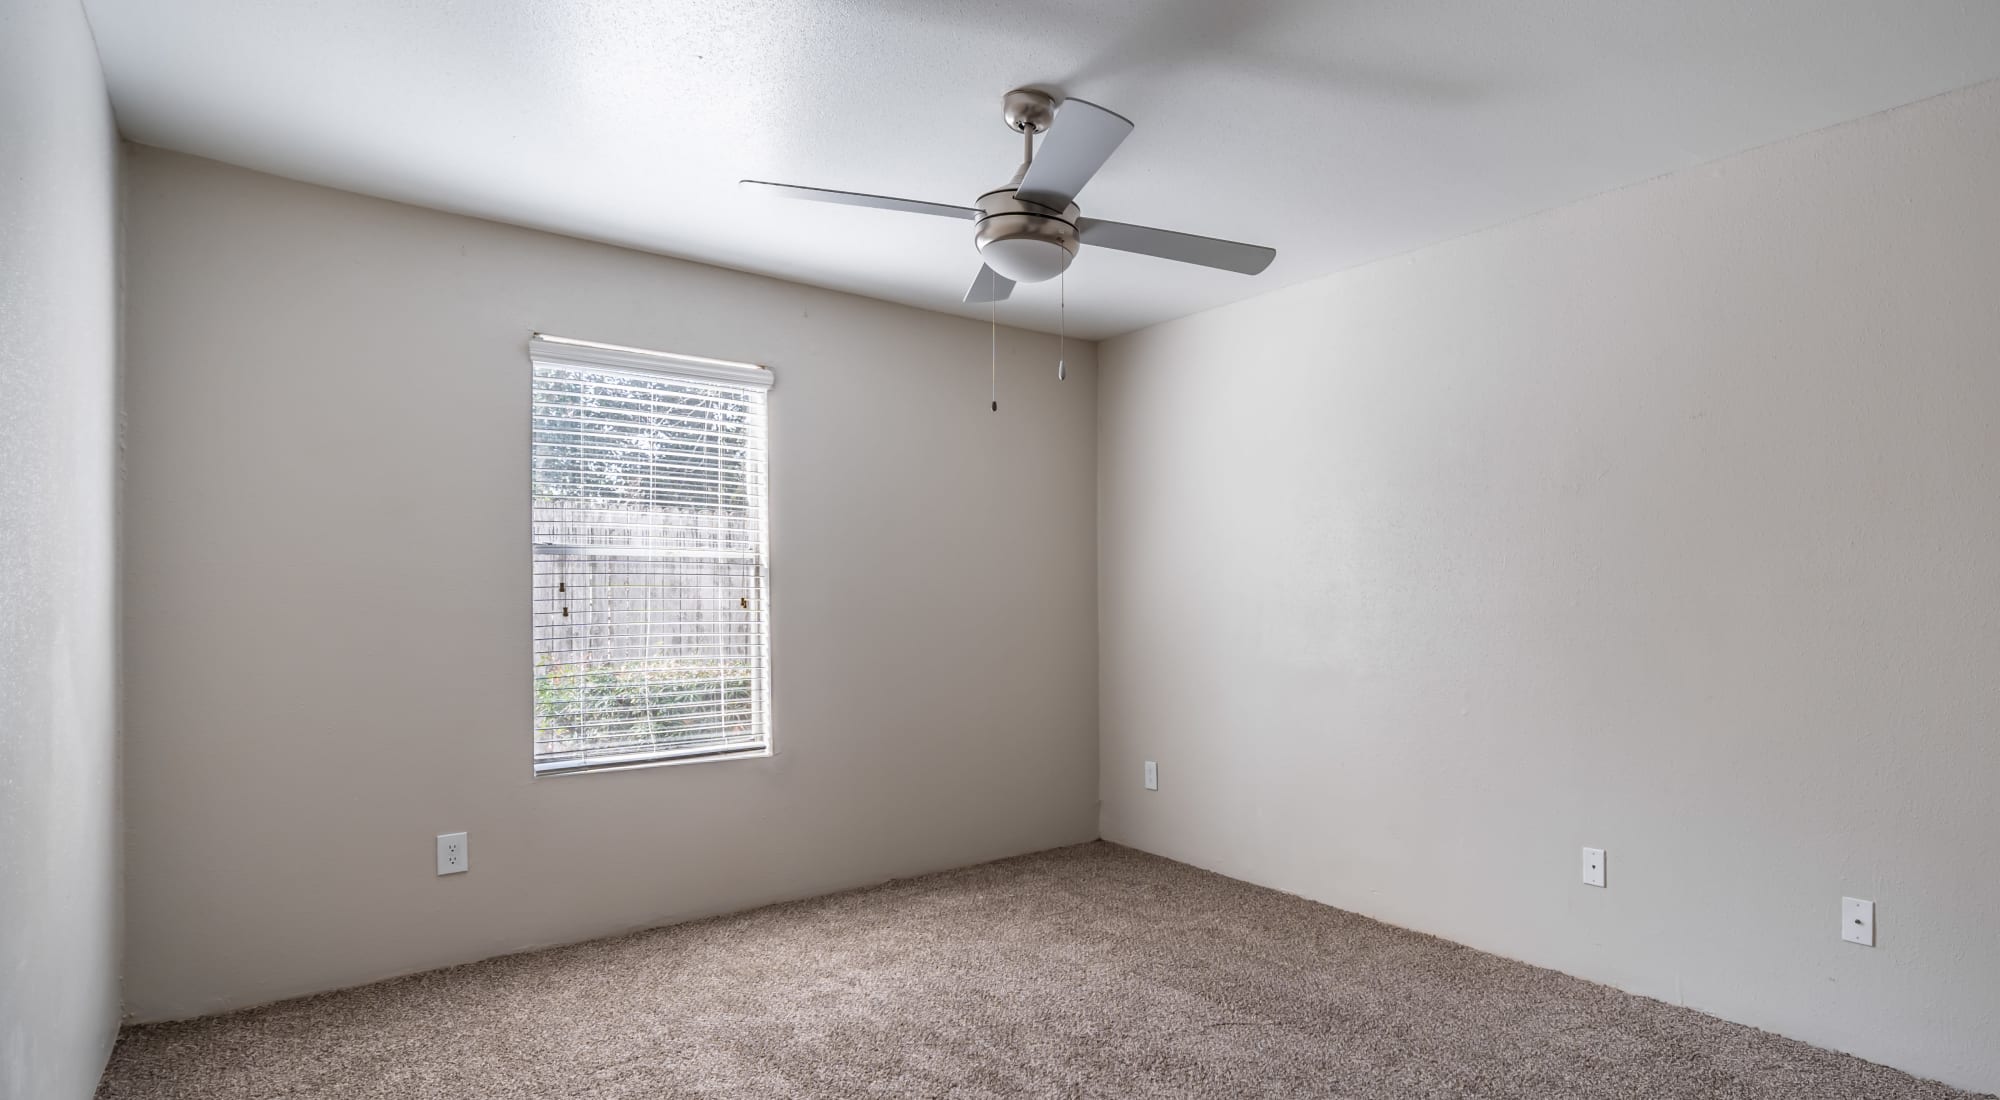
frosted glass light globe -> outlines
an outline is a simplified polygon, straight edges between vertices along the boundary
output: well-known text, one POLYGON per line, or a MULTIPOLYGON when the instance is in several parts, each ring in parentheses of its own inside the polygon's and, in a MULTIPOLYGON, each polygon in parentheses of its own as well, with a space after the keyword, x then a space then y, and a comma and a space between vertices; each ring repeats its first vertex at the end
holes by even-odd
POLYGON ((1074 254, 1062 245, 1045 239, 1019 237, 986 242, 981 248, 982 259, 998 274, 1019 284, 1042 282, 1053 278, 1067 268, 1074 254))

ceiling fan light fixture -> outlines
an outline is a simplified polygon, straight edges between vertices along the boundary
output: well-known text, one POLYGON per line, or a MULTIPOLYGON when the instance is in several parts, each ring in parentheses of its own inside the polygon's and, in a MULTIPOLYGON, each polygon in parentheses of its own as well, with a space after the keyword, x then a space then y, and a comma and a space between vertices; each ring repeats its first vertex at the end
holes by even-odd
POLYGON ((1018 284, 1041 282, 1054 278, 1065 270, 1075 255, 1073 243, 1051 240, 1037 236, 1014 236, 980 242, 980 251, 984 262, 996 272, 1018 284))
POLYGON ((1082 244, 1252 275, 1262 272, 1276 256, 1271 248, 1082 216, 1074 200, 1133 129, 1131 120, 1082 99, 1058 99, 1039 89, 1017 88, 1003 97, 1003 116, 1009 129, 1023 138, 1023 161, 1009 184, 981 195, 976 206, 969 207, 869 194, 752 180, 741 181, 746 188, 791 198, 975 221, 975 244, 985 262, 961 300, 968 304, 988 304, 1008 297, 1016 284, 1048 281, 1064 273, 1082 244))
POLYGON ((1017 284, 1047 281, 1064 272, 1079 248, 1075 204, 1069 204, 1063 209, 1020 201, 1011 187, 982 195, 978 203, 982 214, 975 227, 975 243, 987 266, 1017 284))

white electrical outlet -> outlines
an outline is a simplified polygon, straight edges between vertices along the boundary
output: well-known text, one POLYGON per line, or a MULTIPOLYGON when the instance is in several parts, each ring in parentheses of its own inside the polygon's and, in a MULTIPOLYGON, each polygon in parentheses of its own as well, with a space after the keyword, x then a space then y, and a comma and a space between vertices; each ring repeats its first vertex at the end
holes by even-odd
POLYGON ((1841 924, 1843 940, 1869 947, 1875 946, 1874 918, 1874 901, 1843 896, 1841 924))
POLYGON ((1605 865, 1605 852, 1601 849, 1585 847, 1582 851, 1581 881, 1587 885, 1602 888, 1606 886, 1605 865))
POLYGON ((436 839, 437 845, 437 875, 443 875, 461 873, 469 870, 469 854, 467 834, 463 832, 438 835, 436 839))
POLYGON ((1157 762, 1148 759, 1144 764, 1144 789, 1157 791, 1159 787, 1157 762))

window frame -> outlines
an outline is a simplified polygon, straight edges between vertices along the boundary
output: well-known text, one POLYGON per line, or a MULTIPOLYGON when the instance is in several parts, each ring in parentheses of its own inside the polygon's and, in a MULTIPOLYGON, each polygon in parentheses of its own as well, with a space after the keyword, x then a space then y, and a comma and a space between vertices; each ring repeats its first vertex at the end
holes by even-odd
POLYGON ((535 559, 545 551, 534 530, 538 481, 535 466, 536 414, 535 381, 542 365, 699 383, 708 382, 768 392, 776 381, 770 369, 759 364, 716 359, 533 333, 529 337, 528 477, 529 535, 529 636, 531 651, 529 745, 530 774, 537 779, 775 756, 777 747, 772 694, 774 654, 771 590, 772 560, 770 510, 770 435, 768 398, 763 403, 764 424, 758 461, 761 475, 748 483, 756 513, 755 593, 760 605, 760 660, 753 671, 755 696, 762 721, 761 745, 711 746, 682 750, 654 749, 575 762, 543 763, 538 750, 541 718, 535 693, 541 641, 536 637, 535 559))

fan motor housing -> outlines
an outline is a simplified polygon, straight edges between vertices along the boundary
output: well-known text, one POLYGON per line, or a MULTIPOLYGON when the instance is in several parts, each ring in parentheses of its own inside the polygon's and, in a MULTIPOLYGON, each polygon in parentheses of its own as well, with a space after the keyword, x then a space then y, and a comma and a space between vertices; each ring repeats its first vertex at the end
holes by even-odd
POLYGON ((1079 247, 1077 228, 1078 207, 1073 203, 1061 210, 1018 199, 1013 188, 991 191, 981 196, 977 204, 982 213, 975 226, 975 242, 987 265, 1002 276, 1017 283, 1041 282, 1055 277, 1068 267, 1079 247))

